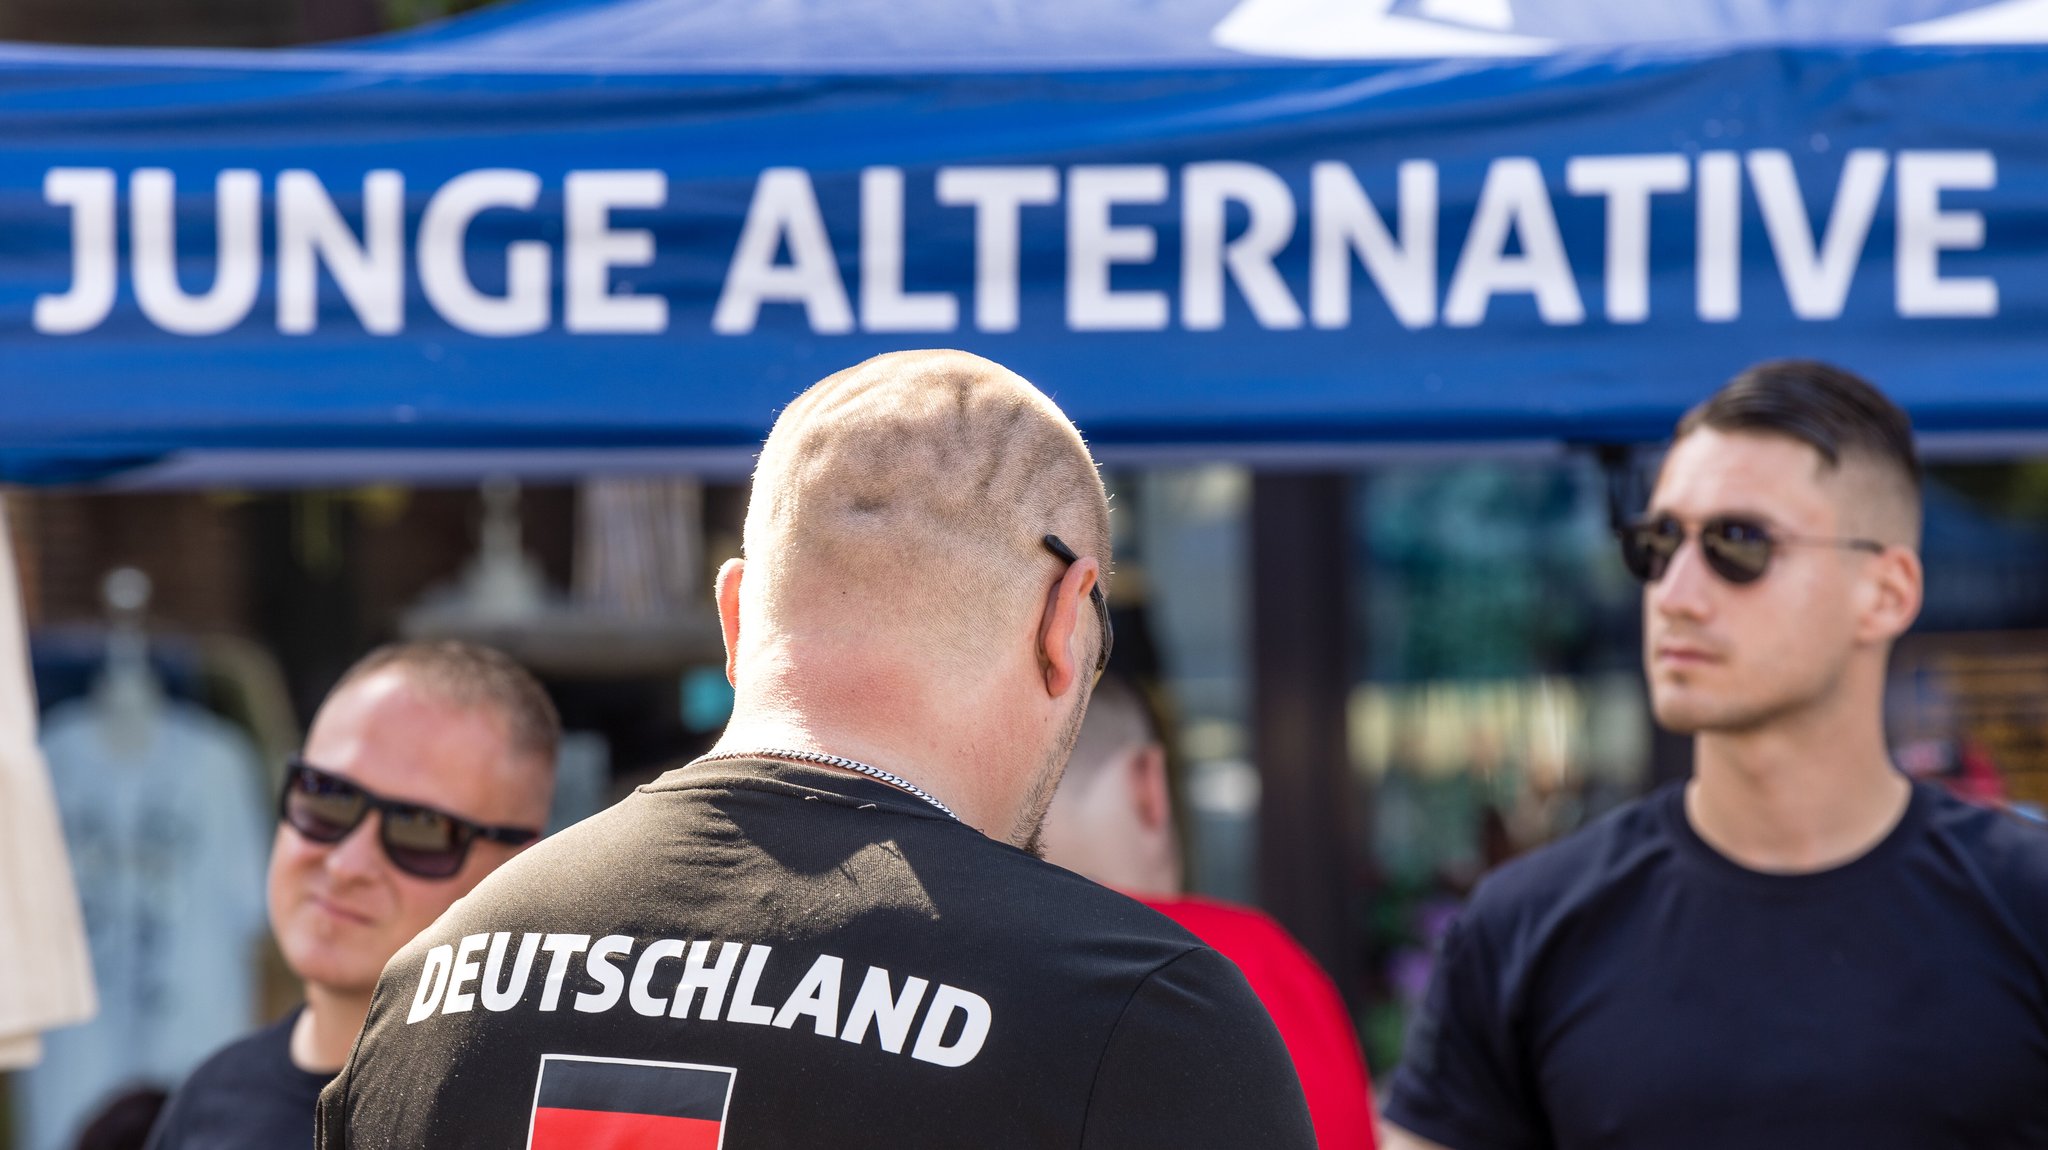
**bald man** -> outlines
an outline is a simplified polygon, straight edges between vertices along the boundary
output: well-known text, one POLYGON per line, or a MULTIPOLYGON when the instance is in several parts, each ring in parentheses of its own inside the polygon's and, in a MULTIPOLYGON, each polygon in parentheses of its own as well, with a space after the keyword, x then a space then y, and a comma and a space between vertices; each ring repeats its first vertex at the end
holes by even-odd
POLYGON ((1132 896, 1196 934, 1236 963, 1270 1012, 1295 1062, 1322 1150, 1372 1150, 1375 1144, 1369 1081, 1354 1026, 1332 979, 1278 923, 1255 909, 1186 894, 1165 745, 1151 708, 1137 687, 1111 673, 1096 688, 1066 772, 1047 815, 1043 838, 1047 860, 1132 896))
POLYGON ((715 751, 521 856, 416 939, 385 968, 361 1042, 320 1103, 323 1148, 950 1147, 1313 1147, 1313 1132, 1287 1053, 1265 1012, 1231 963, 1167 920, 1031 854, 1111 639, 1100 585, 1110 557, 1107 499, 1078 432, 1043 394, 1001 366, 960 352, 884 355, 820 382, 784 410, 759 457, 740 558, 723 565, 716 586, 735 712, 715 751))

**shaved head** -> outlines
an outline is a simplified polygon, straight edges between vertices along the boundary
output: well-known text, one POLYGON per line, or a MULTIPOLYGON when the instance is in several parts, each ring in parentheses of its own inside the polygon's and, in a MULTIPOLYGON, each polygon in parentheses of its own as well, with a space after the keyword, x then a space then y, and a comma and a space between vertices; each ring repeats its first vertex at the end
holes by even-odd
POLYGON ((1839 464, 1830 471, 1824 459, 1820 462, 1822 484, 1835 493, 1846 533, 1916 550, 1920 547, 1922 524, 1921 495, 1916 483, 1896 466, 1879 457, 1866 452, 1845 453, 1839 464))
POLYGON ((1071 755, 1068 773, 1069 782, 1078 784, 1131 750, 1161 741, 1153 719, 1137 688, 1118 675, 1106 676, 1092 694, 1087 712, 1071 755))
POLYGON ((898 635, 928 659, 961 672, 995 662, 1008 646, 1024 642, 1062 565, 1040 542, 1049 532, 1109 568, 1110 537, 1106 496, 1094 462, 1076 429, 1049 399, 1021 377, 991 361, 958 351, 915 351, 878 356, 823 380, 799 396, 777 419, 759 460, 743 536, 750 599, 747 622, 767 633, 898 635))
POLYGON ((1043 858, 1106 885, 1131 893, 1176 897, 1184 886, 1172 784, 1165 751, 1151 706, 1136 684, 1111 673, 1097 685, 1069 765, 1044 822, 1043 858))

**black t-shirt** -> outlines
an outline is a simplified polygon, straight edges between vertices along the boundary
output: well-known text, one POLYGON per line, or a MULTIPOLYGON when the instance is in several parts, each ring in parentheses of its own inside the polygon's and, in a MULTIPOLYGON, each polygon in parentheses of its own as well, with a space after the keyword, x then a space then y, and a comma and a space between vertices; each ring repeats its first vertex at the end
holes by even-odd
POLYGON ((1390 1121, 1455 1150, 1585 1150, 1617 1146, 1671 1150, 1993 1150, 2048 1147, 2048 830, 1917 785, 1899 826, 1865 856, 1823 873, 1772 876, 1738 866, 1701 841, 1685 816, 1682 787, 1669 787, 1484 881, 1449 936, 1385 1108, 1390 1121))
POLYGON ((894 787, 841 772, 773 762, 716 763, 681 769, 512 860, 389 963, 350 1065, 321 1098, 322 1148, 664 1146, 744 1149, 793 1147, 1313 1147, 1313 1132, 1285 1046, 1235 966, 1168 920, 1124 897, 985 837, 894 787))
POLYGON ((291 1031, 301 1011, 295 1010, 280 1021, 224 1047, 196 1068, 171 1098, 152 1129, 146 1150, 292 1150, 313 1145, 316 1108, 320 1092, 333 1076, 303 1071, 292 1062, 289 1051, 291 1031))

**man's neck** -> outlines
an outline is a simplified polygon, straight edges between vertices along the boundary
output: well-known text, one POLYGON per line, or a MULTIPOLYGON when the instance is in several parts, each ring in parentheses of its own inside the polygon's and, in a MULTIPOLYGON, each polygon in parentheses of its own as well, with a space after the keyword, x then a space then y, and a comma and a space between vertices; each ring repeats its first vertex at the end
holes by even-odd
POLYGON ((289 1047, 291 1060, 298 1069, 317 1074, 336 1074, 345 1063, 367 1015, 371 1001, 371 994, 345 994, 309 984, 306 1007, 292 1028, 289 1047))
POLYGON ((1876 715, 1860 723, 1787 721, 1754 731, 1702 733, 1697 739, 1695 773, 1685 795, 1686 814, 1695 831, 1715 850, 1747 869, 1773 873, 1805 873, 1829 869, 1857 858, 1882 841, 1898 823, 1910 801, 1911 785, 1891 764, 1876 715))
POLYGON ((863 639, 828 633, 807 639, 785 636, 747 650, 732 717, 713 751, 723 753, 775 749, 823 753, 856 760, 897 775, 933 795, 967 825, 999 841, 1010 841, 1033 782, 1031 749, 1050 741, 1050 732, 1040 729, 1048 717, 1019 712, 1014 686, 993 671, 971 676, 926 659, 902 657, 863 639))
POLYGON ((850 759, 888 771, 934 796, 948 807, 963 823, 993 837, 1004 838, 1009 829, 1003 800, 960 766, 977 765, 973 749, 950 747, 903 730, 878 732, 869 724, 852 725, 810 720, 795 722, 773 717, 735 715, 712 753, 758 752, 772 750, 813 752, 850 759))

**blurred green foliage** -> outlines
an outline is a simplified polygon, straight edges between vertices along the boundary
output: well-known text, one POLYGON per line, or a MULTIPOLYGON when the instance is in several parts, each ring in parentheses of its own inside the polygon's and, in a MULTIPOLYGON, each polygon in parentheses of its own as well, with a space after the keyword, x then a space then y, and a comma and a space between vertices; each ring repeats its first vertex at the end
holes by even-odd
POLYGON ((1934 466, 1928 469, 1929 479, 1958 494, 1982 511, 2000 518, 2027 521, 2048 521, 2048 460, 2030 460, 2010 463, 1951 465, 1934 466))
POLYGON ((380 7, 386 28, 392 30, 404 29, 489 6, 499 0, 380 0, 380 7))

